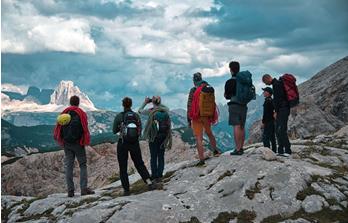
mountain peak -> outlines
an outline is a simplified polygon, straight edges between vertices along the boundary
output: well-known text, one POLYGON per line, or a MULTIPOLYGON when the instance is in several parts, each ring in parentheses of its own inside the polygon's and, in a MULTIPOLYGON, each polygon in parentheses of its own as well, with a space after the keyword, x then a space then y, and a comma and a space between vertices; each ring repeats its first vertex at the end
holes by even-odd
POLYGON ((68 106, 69 104, 70 97, 75 95, 79 97, 80 99, 80 103, 81 107, 87 110, 96 110, 96 109, 93 103, 86 94, 82 93, 78 87, 74 86, 74 82, 69 80, 62 80, 54 91, 52 95, 51 96, 50 104, 63 105, 68 106))

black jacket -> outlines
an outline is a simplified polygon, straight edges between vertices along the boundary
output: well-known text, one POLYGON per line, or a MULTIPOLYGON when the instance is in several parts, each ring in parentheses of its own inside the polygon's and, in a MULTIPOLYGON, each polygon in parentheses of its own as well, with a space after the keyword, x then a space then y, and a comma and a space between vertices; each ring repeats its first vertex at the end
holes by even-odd
POLYGON ((263 124, 268 123, 274 120, 274 119, 273 115, 274 111, 273 101, 271 97, 266 97, 263 106, 263 115, 262 122, 263 124))
POLYGON ((290 107, 289 106, 289 105, 286 95, 282 79, 278 80, 274 78, 272 81, 273 93, 273 101, 275 112, 278 112, 280 108, 290 107))
POLYGON ((229 100, 230 99, 234 96, 236 95, 236 79, 230 79, 226 81, 225 86, 225 92, 224 94, 225 98, 229 100))

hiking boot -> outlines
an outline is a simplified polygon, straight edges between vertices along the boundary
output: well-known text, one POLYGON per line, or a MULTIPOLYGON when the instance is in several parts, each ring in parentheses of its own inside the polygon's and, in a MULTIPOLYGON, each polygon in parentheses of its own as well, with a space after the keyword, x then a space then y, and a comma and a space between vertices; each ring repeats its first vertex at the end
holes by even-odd
POLYGON ((213 152, 214 157, 219 157, 221 154, 222 153, 218 150, 216 148, 213 152))
POLYGON ((74 191, 68 191, 68 197, 74 197, 74 191))
POLYGON ((125 190, 123 193, 123 196, 130 196, 130 194, 131 194, 129 190, 125 190))
POLYGON ((158 189, 157 188, 157 184, 154 182, 150 183, 152 184, 148 184, 148 188, 150 191, 158 189))
POLYGON ((204 160, 200 160, 196 165, 197 167, 205 165, 205 161, 204 160))
POLYGON ((96 193, 92 190, 88 188, 84 189, 82 189, 81 194, 81 196, 90 195, 94 194, 96 193))
POLYGON ((243 149, 239 149, 241 150, 234 150, 234 151, 229 154, 231 155, 243 155, 244 153, 243 149))
POLYGON ((286 157, 290 157, 290 154, 286 153, 284 153, 283 156, 286 157))
POLYGON ((162 182, 162 178, 160 177, 156 178, 154 180, 155 183, 161 183, 162 182))

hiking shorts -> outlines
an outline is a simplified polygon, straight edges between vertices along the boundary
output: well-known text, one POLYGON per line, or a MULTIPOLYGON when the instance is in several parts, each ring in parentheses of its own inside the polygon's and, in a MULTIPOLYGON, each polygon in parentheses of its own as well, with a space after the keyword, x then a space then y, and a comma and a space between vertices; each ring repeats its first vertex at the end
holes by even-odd
POLYGON ((200 117, 200 118, 196 120, 192 120, 192 126, 193 132, 195 136, 202 136, 204 131, 208 134, 212 134, 211 125, 208 117, 200 117))
POLYGON ((245 105, 237 104, 233 103, 229 105, 229 125, 236 126, 236 125, 240 125, 243 127, 245 126, 247 113, 247 106, 245 105))

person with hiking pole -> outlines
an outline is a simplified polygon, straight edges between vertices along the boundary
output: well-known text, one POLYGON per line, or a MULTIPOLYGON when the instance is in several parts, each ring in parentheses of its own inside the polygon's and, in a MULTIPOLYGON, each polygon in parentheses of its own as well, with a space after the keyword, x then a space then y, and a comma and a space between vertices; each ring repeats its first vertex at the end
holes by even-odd
POLYGON ((194 135, 196 139, 199 160, 198 166, 205 164, 205 160, 203 144, 203 132, 204 130, 209 139, 214 155, 217 156, 222 153, 217 149, 216 140, 211 128, 212 125, 218 123, 218 116, 217 107, 215 101, 215 89, 202 79, 202 73, 195 73, 193 76, 193 81, 194 87, 192 87, 189 93, 187 105, 187 116, 188 124, 193 130, 194 135))
POLYGON ((263 74, 262 81, 267 85, 272 85, 273 89, 273 94, 274 96, 273 101, 275 112, 274 116, 276 123, 276 133, 278 144, 278 155, 288 157, 292 154, 291 145, 287 132, 288 126, 288 121, 290 113, 290 108, 296 106, 299 102, 299 97, 298 90, 296 84, 296 79, 293 75, 289 74, 285 74, 277 80, 276 78, 272 78, 271 74, 263 74))
POLYGON ((130 195, 130 190, 128 174, 127 169, 128 157, 128 153, 129 153, 134 163, 134 165, 143 180, 148 186, 149 190, 152 190, 156 188, 156 184, 151 180, 150 175, 143 161, 139 143, 139 139, 141 135, 141 120, 138 114, 131 110, 132 104, 132 99, 126 96, 122 101, 124 111, 118 114, 115 118, 113 125, 113 133, 115 134, 119 133, 119 137, 117 145, 117 158, 119 163, 120 177, 122 186, 124 190, 124 196, 130 195))
POLYGON ((235 149, 229 154, 234 155, 242 155, 245 138, 245 126, 247 114, 247 104, 252 100, 256 98, 255 88, 252 83, 252 74, 248 71, 240 71, 240 66, 239 62, 235 61, 231 61, 229 64, 230 72, 232 76, 225 84, 225 91, 224 96, 227 100, 231 100, 228 102, 229 112, 229 125, 233 126, 234 137, 235 145, 235 149))
POLYGON ((72 96, 70 99, 70 106, 63 111, 58 117, 57 123, 54 130, 54 138, 58 143, 60 145, 64 146, 64 150, 65 158, 64 156, 65 176, 67 185, 68 193, 68 197, 74 197, 75 186, 73 180, 73 173, 75 158, 76 157, 78 161, 80 170, 80 180, 81 196, 93 194, 96 193, 87 187, 88 182, 87 171, 87 162, 85 146, 90 145, 90 134, 88 128, 87 114, 79 107, 80 100, 78 96, 72 96))
POLYGON ((166 149, 171 149, 172 144, 172 140, 171 121, 169 114, 169 110, 166 106, 161 103, 161 96, 153 96, 152 99, 146 97, 144 102, 138 110, 139 114, 146 115, 148 116, 143 135, 145 140, 146 138, 149 142, 149 145, 151 157, 150 161, 151 165, 151 176, 154 181, 159 182, 163 176, 165 161, 164 157, 166 149), (145 109, 145 106, 152 102, 153 108, 145 109))

